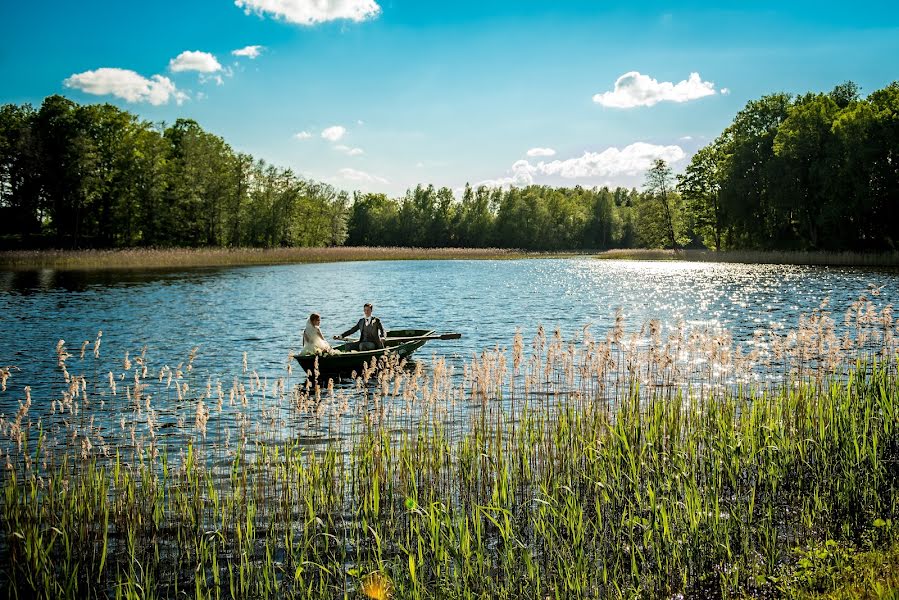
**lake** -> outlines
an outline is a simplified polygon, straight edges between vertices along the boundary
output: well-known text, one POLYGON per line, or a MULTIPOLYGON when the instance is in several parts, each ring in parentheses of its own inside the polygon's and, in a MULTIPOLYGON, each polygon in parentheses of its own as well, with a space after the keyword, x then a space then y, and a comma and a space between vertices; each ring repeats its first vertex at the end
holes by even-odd
MULTIPOLYGON (((97 386, 109 371, 121 372, 126 351, 133 360, 145 348, 150 371, 183 363, 197 346, 192 387, 204 387, 207 379, 221 377, 226 383, 242 372, 243 354, 263 379, 273 381, 284 375, 289 356, 301 347, 301 332, 310 311, 321 312, 326 337, 348 329, 361 315, 362 303, 370 301, 387 328, 425 328, 463 333, 462 340, 429 342, 415 357, 427 365, 433 355, 445 356, 460 377, 465 361, 487 349, 510 347, 517 328, 530 341, 541 324, 551 333, 558 328, 565 340, 576 336, 589 324, 593 337, 602 338, 614 322, 616 309, 622 309, 627 329, 637 329, 650 319, 658 319, 665 329, 680 321, 691 327, 729 329, 736 342, 748 342, 757 330, 789 328, 828 298, 836 320, 858 296, 875 294, 880 307, 899 298, 899 275, 893 272, 843 268, 638 261, 609 261, 584 258, 560 259, 356 262, 174 271, 75 271, 5 272, 0 275, 0 366, 14 366, 6 393, 0 394, 0 414, 14 415, 23 397, 23 387, 30 384, 35 402, 31 415, 46 414, 48 403, 64 390, 54 348, 61 338, 72 355, 69 369, 76 373, 81 345, 102 330, 101 365, 88 368, 97 386)), ((291 385, 303 379, 296 370, 291 385)))

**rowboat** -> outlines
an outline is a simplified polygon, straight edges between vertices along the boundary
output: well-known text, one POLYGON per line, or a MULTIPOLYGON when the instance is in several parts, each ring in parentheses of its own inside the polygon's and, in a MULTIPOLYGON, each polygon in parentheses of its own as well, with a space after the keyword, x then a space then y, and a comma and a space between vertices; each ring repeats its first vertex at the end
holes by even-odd
POLYGON ((388 330, 385 337, 385 348, 363 351, 357 350, 359 342, 346 342, 333 347, 341 354, 307 355, 299 354, 293 355, 306 373, 313 373, 315 369, 315 362, 318 358, 318 368, 319 374, 349 374, 354 371, 360 373, 365 365, 371 365, 373 358, 377 364, 381 359, 395 356, 400 359, 407 358, 429 340, 440 339, 458 339, 462 335, 453 333, 437 334, 432 330, 414 329, 388 330))

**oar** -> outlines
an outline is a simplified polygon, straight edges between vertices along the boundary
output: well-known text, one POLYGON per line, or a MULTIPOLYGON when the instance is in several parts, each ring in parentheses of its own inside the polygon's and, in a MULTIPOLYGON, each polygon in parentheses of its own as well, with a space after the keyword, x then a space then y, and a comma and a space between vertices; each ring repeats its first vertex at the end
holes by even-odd
POLYGON ((463 335, 460 333, 445 333, 443 334, 432 334, 419 336, 397 337, 390 337, 384 338, 384 342, 402 342, 436 340, 447 340, 460 339, 463 335))

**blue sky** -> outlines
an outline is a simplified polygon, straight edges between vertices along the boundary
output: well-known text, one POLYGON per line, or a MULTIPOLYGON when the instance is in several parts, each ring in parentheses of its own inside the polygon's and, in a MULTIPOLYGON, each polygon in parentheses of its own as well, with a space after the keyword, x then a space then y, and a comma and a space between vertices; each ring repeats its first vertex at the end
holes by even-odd
POLYGON ((693 152, 720 133, 746 101, 774 91, 825 91, 850 78, 867 94, 899 78, 899 9, 889 3, 776 2, 724 3, 457 1, 449 4, 406 0, 262 0, 116 3, 87 0, 83 2, 3 3, 0 14, 4 42, 0 47, 0 102, 39 104, 46 95, 62 93, 80 102, 110 102, 156 122, 188 117, 227 140, 233 148, 340 187, 398 194, 420 182, 459 188, 465 183, 579 185, 640 185, 647 162, 659 155, 681 170, 693 152), (257 57, 231 55, 233 50, 260 45, 257 57))

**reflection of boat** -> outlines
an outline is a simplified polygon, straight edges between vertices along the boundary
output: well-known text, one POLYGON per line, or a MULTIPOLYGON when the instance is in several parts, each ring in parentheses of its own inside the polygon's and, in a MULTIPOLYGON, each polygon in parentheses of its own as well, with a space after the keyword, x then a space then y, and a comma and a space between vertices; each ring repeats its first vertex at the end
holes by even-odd
POLYGON ((314 371, 316 357, 318 361, 318 373, 344 373, 348 374, 355 370, 359 374, 366 364, 371 365, 372 359, 376 361, 382 358, 394 355, 405 359, 431 339, 458 339, 461 334, 435 334, 433 330, 413 329, 393 330, 386 332, 385 348, 365 351, 358 351, 358 342, 347 342, 334 347, 341 354, 311 355, 294 355, 306 373, 314 371))

